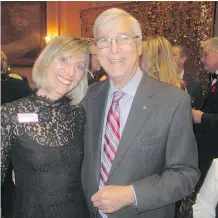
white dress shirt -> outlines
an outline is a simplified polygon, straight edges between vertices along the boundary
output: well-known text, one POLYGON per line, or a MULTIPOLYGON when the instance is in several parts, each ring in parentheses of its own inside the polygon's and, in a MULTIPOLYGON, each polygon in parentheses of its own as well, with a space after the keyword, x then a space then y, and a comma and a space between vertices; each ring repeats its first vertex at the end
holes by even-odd
MULTIPOLYGON (((137 90, 139 84, 142 78, 143 74, 143 73, 139 67, 136 73, 132 79, 121 89, 118 89, 114 86, 112 81, 110 79, 110 87, 107 102, 105 113, 103 128, 102 140, 101 149, 101 159, 105 141, 104 136, 105 131, 106 127, 107 118, 110 107, 112 103, 113 97, 113 93, 116 91, 123 91, 125 94, 121 99, 119 102, 120 112, 120 136, 122 136, 122 133, 124 129, 129 113, 134 99, 135 94, 137 90)), ((135 199, 135 204, 133 205, 137 205, 137 200, 133 186, 131 186, 133 190, 135 199)))
POLYGON ((216 216, 216 208, 218 201, 218 158, 214 159, 210 168, 203 184, 197 197, 196 202, 193 206, 193 217, 196 218, 215 218, 216 216))
POLYGON ((180 74, 179 73, 179 77, 182 81, 184 74, 184 68, 180 74))
MULTIPOLYGON (((212 84, 212 86, 216 83, 217 79, 213 79, 212 84)), ((218 70, 214 73, 217 75, 218 75, 218 70)))
POLYGON ((123 91, 125 94, 121 99, 119 102, 120 112, 120 134, 122 137, 122 133, 125 126, 134 97, 137 89, 142 77, 143 72, 138 68, 138 69, 135 75, 122 89, 118 89, 114 86, 112 81, 110 79, 110 87, 107 102, 105 113, 103 128, 101 151, 103 151, 104 144, 105 142, 104 135, 106 127, 107 118, 110 107, 112 103, 113 97, 113 93, 116 91, 123 91))

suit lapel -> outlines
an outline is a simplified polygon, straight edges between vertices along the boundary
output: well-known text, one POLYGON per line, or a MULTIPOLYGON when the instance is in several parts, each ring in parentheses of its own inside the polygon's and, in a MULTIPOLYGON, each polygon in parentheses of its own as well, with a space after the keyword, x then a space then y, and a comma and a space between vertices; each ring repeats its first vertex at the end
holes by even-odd
POLYGON ((187 73, 185 71, 182 79, 183 81, 185 81, 183 80, 188 81, 189 78, 188 77, 187 73))
POLYGON ((208 102, 208 100, 210 97, 212 91, 212 87, 217 86, 218 88, 218 79, 214 85, 211 85, 211 83, 208 84, 208 87, 206 92, 204 96, 204 98, 200 106, 200 110, 204 110, 204 109, 206 106, 208 102))
POLYGON ((102 135, 104 119, 105 111, 107 100, 109 88, 109 82, 108 80, 102 89, 100 90, 99 91, 96 96, 93 97, 92 102, 93 126, 93 155, 95 163, 95 168, 94 172, 96 173, 96 181, 98 185, 99 183, 100 173, 101 157, 101 153, 102 135))
POLYGON ((189 94, 191 96, 193 92, 194 87, 192 86, 195 85, 191 83, 191 79, 190 75, 188 75, 185 71, 182 79, 185 85, 185 87, 187 90, 187 91, 189 94))
POLYGON ((152 95, 153 97, 155 91, 153 87, 152 88, 152 83, 151 79, 147 76, 143 76, 143 77, 136 92, 125 126, 123 132, 117 152, 113 163, 111 168, 109 177, 108 182, 110 182, 110 178, 122 159, 123 156, 129 147, 139 131, 147 119, 152 109, 155 105, 155 101, 152 99, 152 95))

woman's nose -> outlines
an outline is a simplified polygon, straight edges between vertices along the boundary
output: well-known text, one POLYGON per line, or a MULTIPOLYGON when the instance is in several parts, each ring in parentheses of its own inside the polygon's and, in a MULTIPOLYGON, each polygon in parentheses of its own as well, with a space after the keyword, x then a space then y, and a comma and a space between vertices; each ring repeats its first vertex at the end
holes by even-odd
POLYGON ((66 68, 66 71, 68 75, 73 76, 74 74, 75 68, 73 64, 69 64, 66 68))

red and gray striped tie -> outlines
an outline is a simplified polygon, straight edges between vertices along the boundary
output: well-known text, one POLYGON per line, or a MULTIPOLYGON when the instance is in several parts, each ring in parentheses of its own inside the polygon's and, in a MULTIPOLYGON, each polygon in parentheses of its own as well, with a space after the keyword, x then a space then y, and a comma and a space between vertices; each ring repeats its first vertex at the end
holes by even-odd
MULTIPOLYGON (((111 167, 116 154, 120 139, 120 113, 119 102, 121 98, 125 95, 125 93, 121 91, 115 91, 113 94, 113 98, 112 103, 110 109, 108 113, 107 121, 105 130, 104 141, 104 146, 101 158, 101 163, 100 182, 99 186, 100 188, 104 187, 108 179, 111 167)), ((105 218, 108 216, 106 215, 100 211, 99 211, 102 217, 105 218)))

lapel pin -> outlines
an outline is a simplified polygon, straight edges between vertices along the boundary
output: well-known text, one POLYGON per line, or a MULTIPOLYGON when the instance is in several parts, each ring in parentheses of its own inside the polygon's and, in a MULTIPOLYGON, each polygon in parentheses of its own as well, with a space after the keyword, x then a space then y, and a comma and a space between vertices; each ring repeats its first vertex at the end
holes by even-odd
POLYGON ((145 106, 143 106, 143 109, 146 110, 148 108, 145 106))

